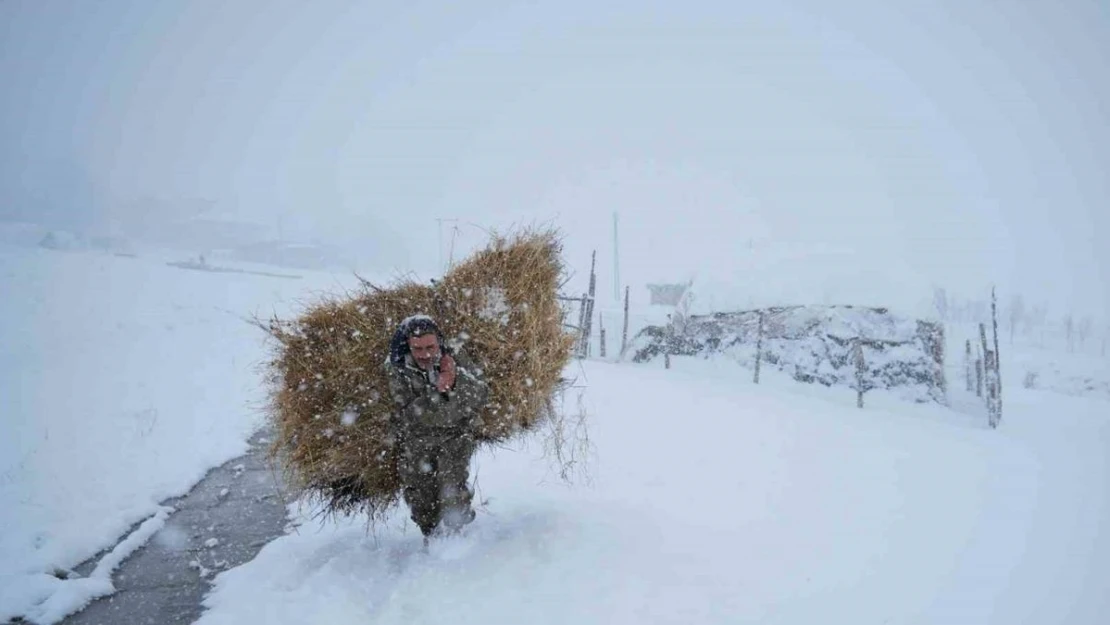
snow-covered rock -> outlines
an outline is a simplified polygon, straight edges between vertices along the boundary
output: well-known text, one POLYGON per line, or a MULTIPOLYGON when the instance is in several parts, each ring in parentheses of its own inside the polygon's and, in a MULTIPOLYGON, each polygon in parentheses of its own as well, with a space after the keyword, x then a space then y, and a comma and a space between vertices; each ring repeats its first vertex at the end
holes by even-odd
POLYGON ((786 372, 802 382, 856 387, 857 374, 853 355, 856 342, 860 344, 865 362, 864 391, 877 388, 897 390, 914 401, 944 403, 946 395, 944 372, 944 330, 940 324, 898 316, 886 309, 848 306, 794 306, 735 312, 724 312, 675 318, 669 325, 647 326, 635 337, 630 350, 634 362, 650 361, 665 354, 709 357, 720 354, 746 366, 754 366, 761 316, 763 320, 762 366, 786 372))

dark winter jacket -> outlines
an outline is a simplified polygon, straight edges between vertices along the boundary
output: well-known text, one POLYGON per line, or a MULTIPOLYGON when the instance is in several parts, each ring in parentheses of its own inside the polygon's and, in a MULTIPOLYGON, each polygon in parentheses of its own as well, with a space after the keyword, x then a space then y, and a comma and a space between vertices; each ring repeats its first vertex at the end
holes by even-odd
POLYGON ((440 393, 428 373, 419 367, 407 352, 401 358, 401 366, 394 364, 393 358, 385 365, 389 381, 390 394, 396 408, 392 425, 396 434, 402 437, 409 434, 422 432, 459 433, 472 431, 489 397, 489 388, 481 371, 462 353, 453 354, 457 371, 454 387, 445 393, 440 393))

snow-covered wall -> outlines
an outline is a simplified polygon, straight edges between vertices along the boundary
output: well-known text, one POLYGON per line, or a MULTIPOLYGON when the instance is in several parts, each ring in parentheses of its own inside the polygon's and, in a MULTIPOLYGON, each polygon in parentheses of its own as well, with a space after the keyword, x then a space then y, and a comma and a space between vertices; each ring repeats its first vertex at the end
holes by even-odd
POLYGON ((944 329, 940 324, 897 316, 886 309, 848 306, 794 306, 702 315, 679 316, 668 325, 647 326, 635 337, 629 352, 633 361, 644 362, 663 356, 668 350, 671 355, 692 355, 708 357, 719 353, 746 366, 754 366, 761 314, 763 318, 762 366, 786 372, 800 382, 856 387, 856 369, 852 355, 857 340, 861 343, 865 364, 864 389, 893 389, 915 401, 944 403, 946 398, 944 371, 944 329))

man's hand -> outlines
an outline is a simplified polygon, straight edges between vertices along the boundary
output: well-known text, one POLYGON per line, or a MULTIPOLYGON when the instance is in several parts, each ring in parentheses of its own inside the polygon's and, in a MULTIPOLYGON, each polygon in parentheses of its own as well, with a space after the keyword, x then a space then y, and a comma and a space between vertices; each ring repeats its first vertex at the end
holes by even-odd
POLYGON ((442 393, 447 392, 453 388, 456 378, 457 373, 455 360, 449 354, 445 354, 441 357, 440 364, 440 370, 437 382, 437 390, 442 393))

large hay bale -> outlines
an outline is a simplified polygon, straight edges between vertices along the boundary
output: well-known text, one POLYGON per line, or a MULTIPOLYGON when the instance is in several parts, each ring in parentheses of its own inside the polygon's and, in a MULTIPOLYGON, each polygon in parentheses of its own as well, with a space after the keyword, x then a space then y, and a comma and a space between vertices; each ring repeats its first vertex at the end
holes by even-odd
POLYGON ((393 407, 383 366, 388 356, 390 339, 401 320, 416 313, 434 317, 452 347, 464 350, 484 371, 490 386, 490 402, 479 418, 478 438, 485 443, 503 441, 531 429, 551 415, 553 399, 575 340, 564 329, 557 291, 562 273, 561 248, 555 231, 526 232, 507 237, 493 236, 488 247, 452 269, 442 280, 429 286, 407 281, 385 288, 366 283, 359 293, 318 303, 294 321, 272 319, 267 329, 277 341, 277 352, 271 363, 271 417, 277 433, 272 452, 281 460, 291 483, 302 492, 320 500, 329 512, 367 512, 375 519, 397 502, 400 488, 393 445, 387 434, 388 419, 393 407))

